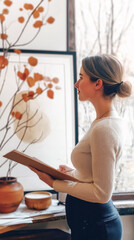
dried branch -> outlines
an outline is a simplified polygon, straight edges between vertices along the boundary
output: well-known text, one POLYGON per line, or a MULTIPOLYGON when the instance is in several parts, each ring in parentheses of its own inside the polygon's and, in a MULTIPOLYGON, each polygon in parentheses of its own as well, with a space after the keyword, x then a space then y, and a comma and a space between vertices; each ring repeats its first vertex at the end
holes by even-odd
MULTIPOLYGON (((25 125, 18 129, 18 126, 19 128, 21 124, 19 125, 20 120, 19 120, 15 130, 14 129, 14 133, 4 142, 5 139, 7 135, 9 128, 6 127, 6 131, 4 135, 3 140, 1 142, 0 146, 0 150, 2 150, 5 145, 12 139, 14 135, 23 129, 27 128, 27 124, 28 123, 29 119, 25 122, 26 124, 26 125, 25 125)), ((42 117, 38 119, 36 123, 30 126, 28 126, 28 128, 32 128, 33 127, 40 121, 42 117)), ((33 118, 35 115, 34 113, 33 118)))
POLYGON ((114 5, 113 0, 111 0, 111 54, 113 54, 113 49, 114 45, 113 47, 113 42, 114 28, 114 5))
MULTIPOLYGON (((14 94, 10 99, 3 110, 0 116, 0 120, 1 119, 6 110, 9 105, 13 100, 15 95, 16 95, 19 90, 20 92, 20 90, 24 83, 23 81, 21 84, 21 87, 18 87, 20 88, 16 90, 14 94)), ((10 113, 11 113, 13 109, 11 109, 10 113)), ((10 114, 9 113, 9 115, 10 115, 10 114)))
POLYGON ((121 42, 121 40, 125 33, 127 31, 131 24, 134 18, 134 14, 130 19, 130 20, 126 27, 123 27, 122 31, 120 33, 118 38, 114 41, 114 45, 116 45, 117 41, 118 43, 116 49, 115 53, 116 51, 117 53, 121 42))
MULTIPOLYGON (((0 91, 0 96, 2 92, 5 84, 7 74, 8 68, 7 66, 5 73, 5 74, 2 85, 0 91)), ((1 70, 0 72, 1 74, 1 70)))
MULTIPOLYGON (((39 85, 35 93, 33 91, 33 96, 28 95, 24 100, 23 97, 17 101, 16 97, 20 90, 22 90, 24 85, 26 81, 25 76, 23 80, 23 74, 25 74, 25 70, 22 74, 21 69, 21 62, 19 56, 18 68, 14 66, 15 80, 16 87, 15 87, 13 95, 9 95, 7 99, 8 102, 1 101, 0 105, 1 109, 0 119, 3 120, 4 118, 4 113, 6 116, 6 122, 4 126, 0 130, 2 134, 0 146, 0 150, 4 148, 6 144, 10 142, 17 133, 23 130, 21 134, 21 138, 16 145, 16 149, 19 149, 26 135, 27 130, 30 128, 34 128, 41 120, 43 116, 39 116, 34 123, 30 123, 30 120, 34 119, 35 115, 39 112, 37 109, 31 117, 29 114, 30 109, 26 104, 26 111, 23 112, 15 111, 15 108, 23 101, 35 100, 41 93, 48 89, 46 86, 43 90, 39 83, 39 85), (14 123, 16 124, 14 130, 10 132, 11 128, 14 123), (24 113, 27 119, 23 121, 23 117, 24 113), (19 69, 19 72, 16 71, 19 69), (17 75, 19 76, 17 79, 17 75)), ((2 40, 3 55, 1 58, 4 63, 5 64, 1 66, 0 75, 2 78, 1 84, 0 95, 2 95, 6 81, 8 69, 9 69, 7 65, 9 61, 10 55, 8 57, 9 50, 14 47, 17 47, 27 45, 34 41, 40 32, 42 27, 47 24, 47 19, 45 23, 45 19, 49 9, 49 5, 42 18, 42 24, 41 26, 34 35, 31 40, 28 41, 21 44, 19 42, 33 14, 38 8, 44 0, 40 0, 39 4, 33 10, 28 17, 21 31, 13 43, 9 43, 5 34, 8 28, 7 29, 3 27, 3 21, 1 21, 1 33, 3 33, 2 40)), ((43 135, 43 131, 39 137, 39 138, 35 139, 29 143, 23 151, 25 151, 30 145, 35 143, 39 141, 43 135)), ((7 176, 11 173, 11 171, 17 164, 12 165, 12 161, 9 161, 7 176)), ((47 95, 49 98, 53 98, 53 90, 49 90, 47 95)), ((0 166, 1 167, 8 162, 7 158, 0 166)), ((40 75, 42 79, 42 74, 38 74, 40 78, 33 81, 41 81, 40 75)), ((29 80, 27 87, 29 87, 34 83, 30 82, 30 77, 29 80)), ((35 65, 29 62, 32 70, 35 65)), ((28 73, 29 77, 30 75, 30 71, 26 69, 28 73)), ((27 89, 29 95, 30 93, 29 89, 27 89)), ((50 20, 48 23, 52 23, 50 20)), ((18 52, 16 51, 19 55, 19 49, 18 52)), ((33 57, 34 60, 37 59, 33 57)), ((2 124, 3 126, 3 121, 2 124)))
POLYGON ((20 44, 16 44, 15 47, 20 47, 30 44, 38 35, 41 29, 40 27, 37 32, 33 38, 29 41, 25 43, 20 44))
MULTIPOLYGON (((38 121, 31 125, 28 125, 28 128, 32 128, 38 124, 38 122, 43 118, 41 117, 37 120, 38 121)), ((15 134, 22 130, 22 129, 26 128, 26 126, 22 126, 21 128, 16 131, 15 130, 15 134)))
POLYGON ((91 8, 90 4, 89 3, 89 7, 88 10, 89 8, 89 13, 92 17, 93 23, 95 27, 96 30, 98 30, 97 24, 95 20, 96 18, 93 17, 96 15, 93 14, 91 8))
POLYGON ((101 38, 101 30, 100 26, 101 20, 100 22, 101 16, 101 5, 99 0, 99 5, 98 18, 98 40, 99 50, 100 54, 102 51, 101 38))
POLYGON ((39 3, 34 9, 29 16, 20 34, 16 41, 12 44, 10 48, 16 47, 15 46, 16 44, 20 39, 23 33, 26 28, 26 27, 28 24, 32 16, 35 11, 41 4, 44 0, 41 0, 39 3))
POLYGON ((0 168, 6 163, 8 162, 8 159, 4 160, 4 161, 0 166, 0 168))
MULTIPOLYGON (((35 139, 28 144, 27 147, 21 152, 25 152, 28 148, 29 147, 33 144, 37 143, 42 137, 43 135, 43 131, 42 133, 38 139, 35 139)), ((11 174, 10 173, 13 169, 15 167, 19 164, 18 163, 14 163, 13 167, 12 165, 12 168, 10 164, 10 168, 7 175, 11 174)), ((18 149, 17 147, 16 149, 18 149)))

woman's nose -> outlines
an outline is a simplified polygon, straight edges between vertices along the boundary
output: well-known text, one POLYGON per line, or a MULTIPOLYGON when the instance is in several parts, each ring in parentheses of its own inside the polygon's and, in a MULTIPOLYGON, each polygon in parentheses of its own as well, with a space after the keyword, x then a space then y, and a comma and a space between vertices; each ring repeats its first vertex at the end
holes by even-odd
POLYGON ((74 84, 75 88, 78 88, 78 83, 79 85, 78 81, 74 84))

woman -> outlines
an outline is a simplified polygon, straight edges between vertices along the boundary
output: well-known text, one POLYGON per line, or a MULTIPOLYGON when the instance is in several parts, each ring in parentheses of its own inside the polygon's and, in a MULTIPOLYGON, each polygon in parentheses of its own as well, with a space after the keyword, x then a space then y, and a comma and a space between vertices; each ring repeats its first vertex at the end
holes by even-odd
POLYGON ((79 182, 64 181, 60 180, 55 180, 49 176, 34 169, 31 169, 36 172, 41 180, 42 180, 59 192, 63 192, 67 193, 66 204, 66 211, 68 224, 71 229, 71 234, 72 240, 121 240, 122 234, 122 224, 118 213, 112 202, 111 198, 114 184, 115 171, 122 155, 123 145, 123 120, 118 115, 113 106, 113 101, 116 95, 120 97, 128 97, 131 93, 131 86, 129 82, 122 82, 123 70, 121 63, 114 57, 110 55, 103 54, 101 55, 89 56, 83 59, 79 80, 74 84, 78 91, 79 100, 84 101, 90 101, 94 106, 96 113, 96 118, 92 123, 90 128, 86 134, 73 150, 71 156, 72 163, 75 168, 74 170, 64 165, 59 166, 59 170, 78 178, 79 182))

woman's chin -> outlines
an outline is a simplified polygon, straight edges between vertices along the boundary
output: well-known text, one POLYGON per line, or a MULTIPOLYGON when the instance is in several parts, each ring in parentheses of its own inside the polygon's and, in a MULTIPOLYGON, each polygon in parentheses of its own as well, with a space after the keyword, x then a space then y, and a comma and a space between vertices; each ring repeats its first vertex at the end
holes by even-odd
POLYGON ((86 100, 79 95, 79 101, 86 101, 86 100))

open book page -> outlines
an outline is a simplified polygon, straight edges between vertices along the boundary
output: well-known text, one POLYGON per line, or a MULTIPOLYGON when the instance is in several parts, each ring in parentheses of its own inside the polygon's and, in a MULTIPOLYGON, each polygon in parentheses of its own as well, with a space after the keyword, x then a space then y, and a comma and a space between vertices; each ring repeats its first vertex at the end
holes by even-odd
POLYGON ((24 165, 26 166, 30 166, 39 170, 50 175, 55 179, 64 180, 69 180, 78 182, 79 181, 75 178, 59 171, 52 167, 48 165, 43 162, 42 162, 36 158, 30 156, 16 150, 12 150, 14 151, 9 152, 3 156, 3 157, 7 158, 24 165))

